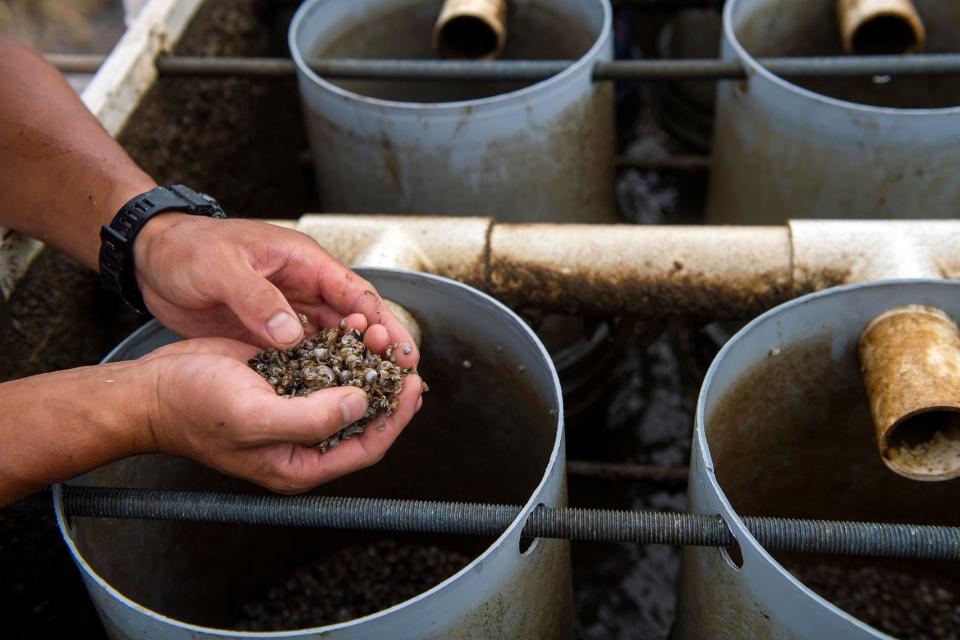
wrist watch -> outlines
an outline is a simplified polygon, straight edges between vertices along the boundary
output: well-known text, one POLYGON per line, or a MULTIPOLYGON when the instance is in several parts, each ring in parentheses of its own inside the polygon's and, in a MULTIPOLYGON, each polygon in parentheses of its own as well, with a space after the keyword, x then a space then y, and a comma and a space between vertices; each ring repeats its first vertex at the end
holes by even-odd
POLYGON ((215 199, 208 195, 197 192, 182 185, 170 185, 156 188, 132 198, 119 211, 109 225, 102 226, 100 234, 101 242, 99 257, 100 277, 106 288, 121 296, 127 303, 141 315, 149 315, 136 279, 132 244, 143 227, 154 215, 173 211, 216 218, 226 218, 226 214, 215 199))

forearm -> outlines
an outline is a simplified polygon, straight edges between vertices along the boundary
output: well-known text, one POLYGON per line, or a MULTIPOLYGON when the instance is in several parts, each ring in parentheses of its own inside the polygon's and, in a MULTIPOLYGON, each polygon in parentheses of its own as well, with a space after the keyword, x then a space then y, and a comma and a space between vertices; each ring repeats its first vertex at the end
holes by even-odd
POLYGON ((51 373, 0 384, 0 506, 57 482, 65 480, 112 461, 154 449, 149 423, 151 385, 145 379, 143 366, 136 362, 123 362, 51 373))
POLYGON ((100 226, 109 222, 125 201, 157 185, 107 133, 60 74, 39 55, 0 35, 0 200, 0 223, 55 246, 92 268, 97 269, 100 226))

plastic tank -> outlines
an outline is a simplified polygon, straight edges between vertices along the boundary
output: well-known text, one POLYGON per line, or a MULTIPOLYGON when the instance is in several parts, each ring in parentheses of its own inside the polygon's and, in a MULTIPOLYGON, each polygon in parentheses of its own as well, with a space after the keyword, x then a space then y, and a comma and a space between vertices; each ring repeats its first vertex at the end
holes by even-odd
POLYGON ((506 47, 500 59, 571 59, 577 61, 561 73, 536 83, 379 81, 334 81, 321 78, 308 68, 306 60, 333 57, 356 58, 432 59, 431 33, 441 6, 441 0, 309 0, 300 7, 290 28, 289 45, 296 64, 323 211, 493 216, 505 222, 616 222, 614 195, 614 116, 612 83, 592 83, 591 74, 594 62, 612 59, 611 9, 607 0, 516 0, 510 3, 506 47))
MULTIPOLYGON (((536 505, 566 505, 563 415, 557 376, 541 343, 519 318, 492 298, 451 280, 407 272, 368 269, 359 271, 385 295, 414 313, 424 334, 421 372, 432 388, 423 409, 380 464, 318 488, 318 494, 524 504, 523 511, 506 532, 496 539, 461 536, 431 536, 393 533, 65 518, 58 493, 54 495, 60 529, 111 638, 189 639, 257 637, 265 634, 236 632, 244 603, 261 600, 270 586, 282 585, 290 572, 349 547, 366 554, 383 540, 400 545, 398 555, 428 544, 467 559, 468 564, 432 588, 383 610, 331 625, 282 630, 268 637, 375 638, 568 638, 572 636, 569 541, 543 539, 521 544, 521 525, 536 505)), ((107 466, 75 480, 79 484, 256 492, 256 487, 218 474, 189 461, 157 455, 136 457, 107 466)), ((134 358, 177 338, 153 321, 135 332, 108 357, 109 361, 134 358)), ((360 572, 341 576, 345 587, 372 579, 360 572)), ((389 567, 396 559, 378 556, 373 561, 389 567)))
MULTIPOLYGON (((719 82, 711 179, 708 200, 708 220, 713 223, 772 224, 791 218, 956 218, 960 186, 954 175, 960 160, 960 83, 937 77, 902 77, 852 78, 791 82, 770 73, 756 62, 758 57, 844 55, 836 13, 836 0, 728 0, 724 10, 722 57, 741 60, 748 73, 748 80, 719 82)), ((960 52, 960 3, 937 0, 915 0, 927 31, 926 53, 960 52)))
POLYGON ((887 468, 879 454, 858 355, 859 335, 876 316, 894 307, 915 303, 939 308, 954 317, 960 316, 960 282, 918 280, 879 282, 827 290, 783 304, 752 321, 722 348, 706 375, 697 406, 688 497, 690 512, 721 515, 739 542, 737 550, 691 547, 683 548, 679 602, 674 635, 677 639, 712 638, 868 638, 889 637, 835 605, 888 617, 886 624, 903 625, 912 617, 922 630, 905 637, 920 637, 936 623, 912 597, 926 585, 956 584, 958 568, 954 563, 873 559, 770 553, 746 530, 741 515, 953 525, 960 525, 960 484, 910 481, 887 468), (809 580, 813 590, 795 576, 809 580))

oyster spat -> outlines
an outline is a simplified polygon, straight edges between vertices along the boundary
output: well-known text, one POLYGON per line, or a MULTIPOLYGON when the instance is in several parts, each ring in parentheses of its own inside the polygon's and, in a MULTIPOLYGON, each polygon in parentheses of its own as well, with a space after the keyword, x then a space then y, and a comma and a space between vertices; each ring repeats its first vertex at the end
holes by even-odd
MULTIPOLYGON (((416 370, 401 368, 395 361, 392 348, 387 349, 386 358, 368 351, 360 331, 341 328, 327 328, 290 349, 280 350, 271 348, 256 355, 248 361, 248 365, 268 382, 280 396, 289 397, 305 396, 314 391, 337 386, 354 386, 362 389, 367 393, 369 405, 364 417, 327 439, 311 445, 323 451, 337 447, 340 442, 364 432, 377 415, 389 416, 395 411, 404 378, 416 370)), ((382 429, 382 422, 375 426, 382 429)))

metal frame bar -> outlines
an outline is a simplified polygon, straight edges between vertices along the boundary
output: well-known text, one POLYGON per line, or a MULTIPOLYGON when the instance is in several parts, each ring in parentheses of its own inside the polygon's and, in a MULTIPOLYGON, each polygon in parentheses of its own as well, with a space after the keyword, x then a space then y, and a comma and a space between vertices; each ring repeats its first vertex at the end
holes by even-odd
MULTIPOLYGON (((568 60, 460 61, 358 59, 325 59, 312 62, 311 67, 323 77, 341 79, 424 81, 457 81, 470 80, 503 81, 538 81, 561 72, 575 61, 568 60)), ((946 53, 905 56, 861 56, 762 58, 759 63, 776 75, 786 78, 835 78, 885 76, 919 76, 960 75, 960 54, 946 53)), ((595 81, 634 80, 734 80, 746 78, 746 71, 738 61, 715 59, 651 60, 597 62, 592 75, 595 81)), ((164 55, 156 58, 156 70, 161 76, 194 77, 244 76, 249 77, 287 77, 296 73, 293 60, 285 58, 178 56, 164 55)), ((48 54, 47 59, 61 71, 75 73, 95 73, 106 58, 102 56, 74 54, 48 54)))

